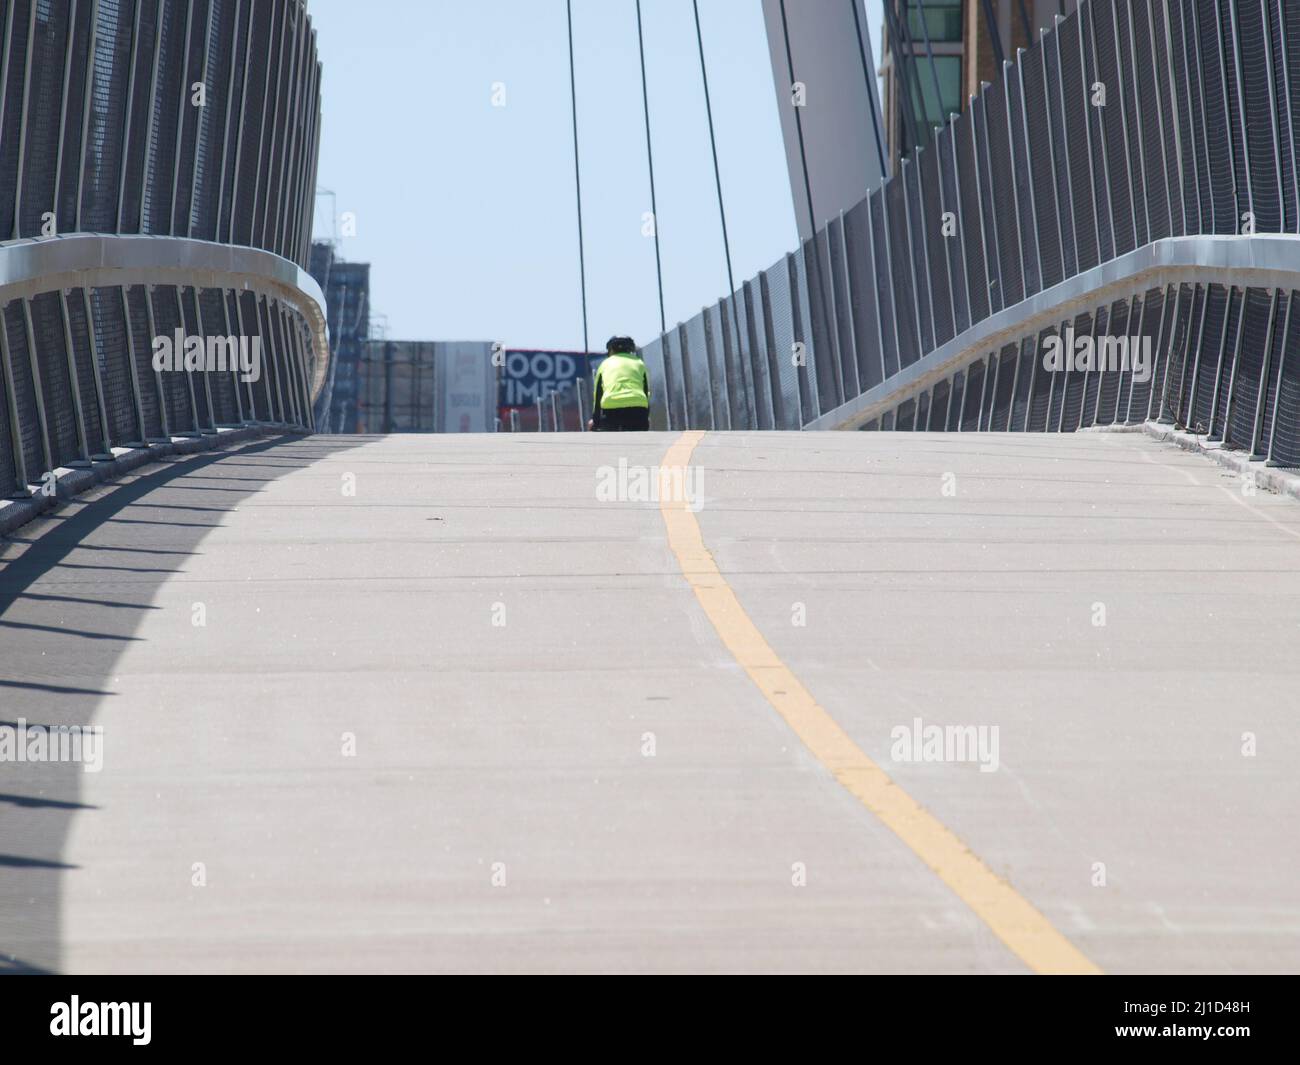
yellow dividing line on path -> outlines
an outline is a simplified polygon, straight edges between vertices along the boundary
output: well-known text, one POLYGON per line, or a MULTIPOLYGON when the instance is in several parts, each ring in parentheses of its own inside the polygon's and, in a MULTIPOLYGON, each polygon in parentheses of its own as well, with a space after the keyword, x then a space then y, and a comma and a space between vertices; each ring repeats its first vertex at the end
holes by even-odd
MULTIPOLYGON (((704 542, 698 522, 684 499, 661 496, 660 506, 669 543, 688 582, 723 643, 773 707, 836 780, 878 818, 964 901, 1004 944, 1033 971, 1043 974, 1098 974, 1102 971, 1075 947, 1034 906, 997 875, 950 830, 912 798, 861 750, 784 664, 743 609, 704 542)), ((704 432, 686 432, 668 449, 663 462, 663 475, 684 477, 693 453, 704 432)))

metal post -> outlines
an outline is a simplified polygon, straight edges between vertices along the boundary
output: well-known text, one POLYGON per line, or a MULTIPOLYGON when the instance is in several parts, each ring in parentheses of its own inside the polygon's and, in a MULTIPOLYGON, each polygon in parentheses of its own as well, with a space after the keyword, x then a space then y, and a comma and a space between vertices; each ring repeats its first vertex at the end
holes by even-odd
MULTIPOLYGON (((941 215, 946 215, 948 211, 943 165, 943 157, 940 145, 940 138, 944 136, 944 132, 937 132, 933 142, 935 150, 937 180, 941 215)), ((952 270, 952 259, 948 252, 947 243, 952 237, 943 236, 944 252, 943 256, 948 279, 948 288, 954 333, 954 338, 960 331, 955 302, 955 282, 952 270)), ((945 133, 952 140, 952 129, 950 125, 945 133)), ((873 277, 871 287, 878 288, 873 277)), ((868 221, 870 221, 870 213, 868 204, 868 221)))
POLYGON ((91 357, 92 376, 100 422, 101 454, 94 457, 110 460, 113 456, 105 395, 103 386, 97 342, 95 332, 91 296, 89 288, 83 287, 83 313, 85 318, 91 357))
POLYGON ((128 443, 129 447, 145 447, 149 442, 148 429, 144 412, 134 336, 127 293, 127 286, 123 285, 116 288, 122 311, 126 337, 126 345, 127 361, 132 390, 138 433, 136 440, 128 443))
MULTIPOLYGON (((849 328, 849 337, 852 354, 851 364, 855 396, 862 394, 863 389, 859 367, 858 342, 854 317, 852 299, 854 291, 854 282, 849 261, 845 220, 845 214, 842 209, 838 215, 840 243, 844 285, 847 301, 846 316, 849 328)), ((777 427, 774 396, 777 389, 777 381, 772 379, 769 383, 773 428, 777 427)), ((769 316, 766 312, 766 279, 760 281, 760 296, 765 308, 764 318, 765 330, 769 316)), ((846 401, 849 397, 845 395, 841 400, 846 401)))
POLYGON ((73 53, 73 41, 76 29, 79 0, 72 0, 68 16, 67 32, 65 36, 64 66, 59 127, 53 185, 51 192, 52 197, 51 210, 55 216, 56 231, 61 233, 64 229, 63 220, 58 217, 62 205, 61 198, 64 168, 64 154, 66 142, 68 119, 68 102, 71 84, 73 53))
POLYGON ((179 187, 179 172, 186 108, 192 106, 190 102, 189 59, 193 25, 193 0, 187 0, 184 39, 185 43, 182 61, 182 95, 178 106, 171 200, 169 206, 168 234, 177 236, 176 212, 179 187))
POLYGON ((22 427, 7 335, 6 304, 0 302, 0 369, 3 373, 4 388, 7 401, 10 432, 10 442, 14 459, 15 480, 9 498, 24 498, 30 495, 28 475, 22 437, 22 427))
POLYGON ((24 164, 27 139, 27 128, 30 112, 29 108, 37 7, 36 3, 30 3, 29 8, 29 23, 24 74, 24 86, 20 110, 21 118, 18 139, 18 156, 16 168, 14 219, 12 235, 13 239, 19 239, 21 235, 20 228, 21 212, 25 170, 24 164))
MULTIPOLYGON (((1215 381, 1212 397, 1208 441, 1225 441, 1227 434, 1227 414, 1230 409, 1231 391, 1231 383, 1241 351, 1247 306, 1248 289, 1241 288, 1241 305, 1236 326, 1236 335, 1233 345, 1232 363, 1228 369, 1229 377, 1229 387, 1226 402, 1224 406, 1224 423, 1222 431, 1216 433, 1214 428, 1218 419, 1224 372, 1223 360, 1227 353, 1226 335, 1227 318, 1231 315, 1225 315, 1225 340, 1215 372, 1215 381)), ((1228 310, 1231 310, 1234 289, 1229 289, 1229 297, 1228 310)))
MULTIPOLYGON (((164 386, 161 372, 155 369, 154 376, 160 414, 160 421, 164 442, 169 442, 172 438, 172 432, 170 426, 170 415, 168 398, 164 386)), ((154 285, 145 285, 142 290, 144 296, 150 338, 157 338, 156 318, 153 303, 154 285)))
MULTIPOLYGON (((211 239, 220 242, 222 229, 221 221, 225 203, 225 191, 227 180, 227 165, 230 153, 230 133, 238 57, 238 39, 244 0, 236 0, 231 40, 229 69, 227 73, 227 92, 221 146, 221 160, 216 208, 211 239)), ((252 39, 246 32, 244 70, 246 83, 247 63, 247 52, 252 39)), ((224 308, 225 294, 223 289, 223 308, 229 334, 229 321, 228 308, 224 308)), ((242 98, 239 130, 242 130, 242 98)), ((238 386, 235 390, 238 397, 238 386)))
POLYGON ((1279 290, 1273 288, 1271 296, 1268 328, 1256 397, 1255 411, 1249 447, 1249 456, 1252 461, 1268 457, 1259 452, 1261 442, 1265 404, 1267 395, 1267 383, 1270 375, 1273 344, 1275 338, 1276 322, 1281 296, 1279 290))
POLYGON ((1282 356, 1278 361, 1278 371, 1277 382, 1274 392, 1273 414, 1270 425, 1270 436, 1266 460, 1266 464, 1271 465, 1278 424, 1278 411, 1281 388, 1282 375, 1285 364, 1285 355, 1289 342, 1296 299, 1296 292, 1290 292, 1288 300, 1287 313, 1281 346, 1282 356))
MULTIPOLYGON (((913 283, 913 307, 916 330, 917 356, 918 360, 927 353, 924 344, 920 300, 919 276, 917 272, 917 251, 912 246, 912 233, 910 199, 908 188, 907 175, 916 168, 907 157, 901 161, 899 174, 896 179, 901 182, 904 211, 904 224, 908 247, 908 268, 911 272, 913 283)), ((841 388, 841 403, 846 398, 841 388)), ((918 153, 923 149, 918 145, 914 152, 918 153)), ((931 320, 933 323, 933 308, 931 304, 931 320)))
MULTIPOLYGON (((1078 247, 1077 219, 1073 201, 1073 183, 1070 161, 1068 126, 1065 121, 1062 56, 1060 46, 1060 26, 1063 20, 1057 15, 1055 22, 1053 37, 1056 52, 1057 80, 1061 138, 1065 157, 1063 170, 1066 180, 1071 218, 1071 247, 1074 259, 1075 273, 1080 273, 1078 247)), ((1043 71, 1045 102, 1049 126, 1048 137, 1053 165, 1053 189, 1057 199, 1057 211, 1058 229, 1061 235, 1062 263, 1062 278, 1070 276, 1067 267, 1061 205, 1059 201, 1059 190, 1055 178, 1057 163, 1052 132, 1051 92, 1047 77, 1047 63, 1044 59, 1043 71)), ((1043 38, 1045 47, 1045 33, 1043 38)))
POLYGON ((81 463, 70 463, 69 465, 83 464, 89 467, 92 463, 83 408, 67 303, 67 289, 59 289, 59 303, 65 347, 65 354, 73 403, 74 417, 81 463))
MULTIPOLYGON (((120 136, 122 147, 118 194, 114 225, 114 231, 120 234, 123 230, 123 215, 127 173, 129 169, 131 154, 130 150, 134 124, 133 117, 141 26, 141 14, 146 0, 132 0, 134 8, 132 39, 127 85, 127 91, 120 136)), ((142 430, 139 440, 144 441, 147 434, 142 430)))
MULTIPOLYGON (((1091 131, 1095 108, 1091 103, 1091 92, 1087 80, 1087 67, 1084 49, 1082 21, 1084 0, 1080 0, 1080 8, 1078 13, 1079 27, 1079 55, 1086 138, 1088 146, 1089 183, 1093 203, 1098 262, 1106 261, 1100 231, 1100 206, 1097 199, 1097 187, 1091 131)), ((1103 173, 1109 175, 1109 164, 1106 140, 1099 115, 1098 122, 1103 173)), ((1114 235, 1114 221, 1108 184, 1103 183, 1106 193, 1108 215, 1111 224, 1112 246, 1114 235)), ((1094 68, 1096 65, 1095 30, 1093 35, 1093 48, 1094 68)))
MULTIPOLYGON (((1245 91, 1241 64, 1238 25, 1237 0, 1230 0, 1231 14, 1229 25, 1232 34, 1238 117, 1242 140, 1242 157, 1246 187, 1247 209, 1254 221, 1253 189, 1250 154, 1245 132, 1248 128, 1244 102, 1245 91)), ((1219 41, 1221 63, 1226 66, 1226 60, 1222 53, 1223 47, 1222 34, 1216 34, 1219 41)), ((1239 224, 1240 220, 1240 190, 1238 191, 1237 211, 1239 224)), ((1230 147, 1235 151, 1235 137, 1229 136, 1230 147)), ((1271 49, 1271 42, 1265 48, 1266 55, 1271 49)), ((1224 89, 1226 95, 1227 87, 1225 76, 1224 89)), ((1231 121, 1229 117, 1229 129, 1231 129, 1231 121)), ((1279 183, 1279 196, 1282 188, 1279 183)))
MULTIPOLYGON (((215 426, 211 424, 212 420, 212 412, 210 392, 206 392, 208 403, 209 428, 205 431, 200 423, 197 407, 197 394, 194 387, 193 372, 186 368, 185 375, 190 401, 192 423, 197 435, 211 435, 215 430, 215 426)), ((183 300, 183 286, 177 284, 173 289, 176 299, 177 309, 180 325, 184 334, 188 337, 188 326, 184 311, 183 300)), ((206 390, 207 382, 205 373, 203 380, 206 390)))
MULTIPOLYGON (((1025 121, 1026 103, 1023 91, 1023 73, 1016 68, 1017 64, 1007 63, 1003 68, 1004 94, 1010 166, 1012 171, 1012 188, 1018 237, 1017 246, 1020 256, 1023 298, 1030 296, 1025 251, 1025 242, 1020 223, 1020 200, 1016 175, 1018 170, 1015 143, 1016 138, 1011 115, 1010 71, 1015 68, 1018 76, 1015 84, 1019 85, 1022 125, 1025 121)), ((1037 247, 1037 211, 1033 204, 1034 194, 1032 173, 1028 167, 1028 155, 1024 157, 1026 182, 1029 191, 1034 242, 1037 247)), ((1037 290, 1041 291, 1043 287, 1041 261, 1039 256, 1036 271, 1038 281, 1037 290)), ((1017 62, 1023 55, 1024 49, 1017 49, 1017 62)))
POLYGON ((55 467, 47 414, 45 409, 43 384, 35 340, 35 334, 31 314, 31 304, 29 299, 24 298, 20 300, 22 307, 29 364, 37 410, 46 472, 53 471, 55 467))
MULTIPOLYGON (((870 247, 872 274, 870 288, 876 303, 876 320, 878 336, 878 352, 880 360, 883 383, 889 377, 884 350, 883 319, 881 303, 881 274, 876 259, 876 248, 874 238, 874 219, 870 199, 868 199, 866 209, 868 225, 868 242, 870 247)), ((792 302, 797 305, 798 296, 792 275, 792 302)), ((883 214, 883 194, 882 196, 882 216, 883 214)))
POLYGON ((75 227, 78 232, 82 230, 82 205, 84 186, 86 147, 89 136, 89 130, 94 71, 96 66, 95 57, 95 50, 97 43, 99 0, 92 0, 90 19, 90 37, 87 55, 87 65, 82 103, 82 126, 78 165, 75 217, 75 227))
MULTIPOLYGON (((1000 259, 1000 245, 997 212, 993 207, 991 189, 986 194, 984 185, 991 184, 992 173, 988 142, 988 123, 986 103, 986 94, 991 85, 983 81, 980 94, 971 100, 973 149, 977 196, 983 222, 983 211, 987 201, 992 222, 992 266, 996 268, 997 300, 995 305, 991 291, 989 298, 989 315, 1004 308, 1006 297, 1000 259), (979 149, 983 139, 983 152, 979 149), (981 169, 981 154, 984 158, 981 169)), ((986 270, 990 291, 993 287, 990 265, 989 240, 990 234, 982 226, 983 246, 986 270)))
MULTIPOLYGON (((963 269, 967 293, 967 311, 968 327, 975 324, 973 298, 969 259, 966 250, 965 232, 966 224, 961 198, 961 168, 959 163, 956 132, 959 116, 955 114, 950 116, 949 125, 955 196, 954 206, 958 224, 960 249, 962 257, 963 269)), ((974 141, 972 126, 972 142, 974 141)))

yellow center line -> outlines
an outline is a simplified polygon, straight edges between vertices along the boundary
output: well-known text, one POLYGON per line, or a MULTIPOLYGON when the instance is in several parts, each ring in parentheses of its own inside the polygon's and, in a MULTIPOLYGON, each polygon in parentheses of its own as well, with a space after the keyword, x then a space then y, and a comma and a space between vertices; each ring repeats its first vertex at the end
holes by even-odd
MULTIPOLYGON (((1046 974, 1097 974, 1101 971, 1004 879, 1000 878, 950 830, 895 783, 884 770, 862 751, 785 665, 744 610, 704 542, 698 522, 685 499, 661 497, 660 507, 671 549, 706 614, 725 646, 772 706, 833 777, 881 821, 935 873, 983 921, 1004 944, 1034 972, 1046 974)), ((666 472, 683 477, 703 432, 686 432, 669 448, 662 463, 666 472)))

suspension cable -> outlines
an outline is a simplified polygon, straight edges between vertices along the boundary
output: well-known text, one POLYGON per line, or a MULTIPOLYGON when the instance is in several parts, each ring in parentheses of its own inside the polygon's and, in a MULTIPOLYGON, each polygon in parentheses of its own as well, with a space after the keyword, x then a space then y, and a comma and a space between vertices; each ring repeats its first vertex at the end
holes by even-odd
POLYGON ((577 214, 581 294, 583 325, 583 353, 590 351, 588 320, 587 295, 585 273, 585 248, 583 228, 582 196, 576 94, 576 73, 573 31, 572 0, 567 0, 568 37, 574 154, 575 181, 577 200, 577 214))
POLYGON ((651 207, 658 288, 658 296, 661 325, 661 334, 666 332, 662 262, 661 257, 655 178, 648 97, 648 88, 641 4, 641 0, 636 0, 637 25, 643 95, 643 103, 651 203, 651 207))
POLYGON ((738 315, 736 309, 736 292, 720 174, 706 63, 698 5, 698 0, 692 0, 704 91, 717 193, 728 278, 729 290, 735 322, 737 345, 741 343, 738 315))

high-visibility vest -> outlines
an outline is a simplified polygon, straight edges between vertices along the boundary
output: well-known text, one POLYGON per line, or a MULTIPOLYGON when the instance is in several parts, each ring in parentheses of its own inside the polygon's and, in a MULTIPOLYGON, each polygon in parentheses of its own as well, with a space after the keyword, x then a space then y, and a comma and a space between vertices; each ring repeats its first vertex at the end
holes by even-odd
POLYGON ((601 407, 606 410, 629 408, 649 408, 649 399, 647 393, 646 368, 641 358, 635 354, 610 354, 600 365, 597 374, 602 392, 601 407))

